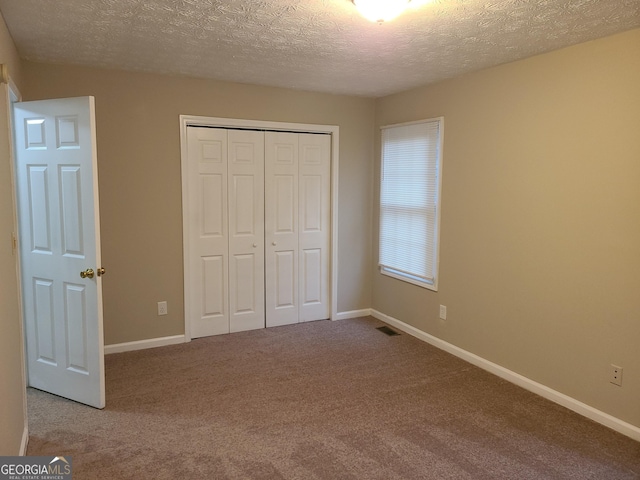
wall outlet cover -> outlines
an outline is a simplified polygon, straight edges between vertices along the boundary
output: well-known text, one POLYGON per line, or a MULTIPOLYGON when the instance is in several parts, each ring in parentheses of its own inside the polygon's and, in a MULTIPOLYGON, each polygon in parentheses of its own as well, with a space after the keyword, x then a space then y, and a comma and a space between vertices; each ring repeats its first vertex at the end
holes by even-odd
POLYGON ((623 371, 622 367, 612 364, 610 366, 610 373, 609 375, 610 379, 610 383, 611 383, 618 386, 622 386, 622 377, 623 371))
POLYGON ((168 313, 167 301, 162 301, 157 303, 157 307, 158 313, 156 313, 160 316, 161 315, 167 315, 168 313))

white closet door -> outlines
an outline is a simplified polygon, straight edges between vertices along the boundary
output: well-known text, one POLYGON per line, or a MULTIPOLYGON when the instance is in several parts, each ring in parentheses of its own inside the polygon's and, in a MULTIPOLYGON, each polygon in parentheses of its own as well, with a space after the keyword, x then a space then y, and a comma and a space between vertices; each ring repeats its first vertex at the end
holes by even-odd
POLYGON ((294 323, 329 318, 330 198, 330 157, 331 137, 327 135, 189 127, 187 131, 188 151, 188 208, 185 214, 189 238, 188 287, 191 333, 192 338, 294 323))
POLYGON ((189 127, 187 133, 189 166, 188 171, 188 186, 189 272, 189 297, 191 334, 192 338, 229 333, 228 282, 228 247, 227 160, 227 130, 189 127))
POLYGON ((265 154, 266 168, 265 196, 266 262, 266 327, 298 323, 298 218, 298 133, 267 132, 265 140, 266 148, 265 154))
POLYGON ((330 208, 330 163, 331 135, 299 134, 299 274, 300 278, 299 287, 299 322, 326 319, 330 317, 329 291, 330 208))
POLYGON ((265 327, 264 280, 264 132, 244 130, 228 130, 228 199, 229 221, 229 283, 230 331, 235 332, 265 327))

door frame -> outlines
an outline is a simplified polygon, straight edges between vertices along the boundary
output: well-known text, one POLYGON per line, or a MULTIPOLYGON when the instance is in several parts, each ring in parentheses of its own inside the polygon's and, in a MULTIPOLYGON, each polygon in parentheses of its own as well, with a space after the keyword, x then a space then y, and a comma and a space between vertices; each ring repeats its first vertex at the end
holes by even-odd
POLYGON ((19 234, 18 221, 16 177, 15 150, 15 134, 14 130, 15 126, 13 108, 14 103, 22 101, 22 94, 11 77, 7 74, 0 83, 3 87, 7 108, 8 144, 10 166, 12 198, 13 202, 13 229, 12 233, 13 253, 16 258, 16 270, 18 313, 20 328, 21 368, 23 388, 23 417, 24 428, 19 453, 22 456, 26 455, 29 437, 27 398, 27 377, 26 340, 24 323, 22 283, 22 269, 20 259, 20 250, 21 246, 19 234))
POLYGON ((183 268, 184 304, 184 320, 185 342, 191 341, 191 330, 190 325, 191 307, 188 301, 192 287, 189 282, 190 276, 190 269, 188 260, 190 257, 188 231, 188 187, 187 183, 188 171, 187 128, 191 126, 246 129, 269 131, 281 131, 299 133, 306 133, 327 134, 331 135, 330 212, 330 225, 329 274, 330 286, 329 291, 330 317, 331 321, 337 319, 338 231, 338 217, 337 213, 338 199, 339 143, 339 126, 239 119, 185 115, 180 115, 180 133, 181 155, 183 235, 183 268))

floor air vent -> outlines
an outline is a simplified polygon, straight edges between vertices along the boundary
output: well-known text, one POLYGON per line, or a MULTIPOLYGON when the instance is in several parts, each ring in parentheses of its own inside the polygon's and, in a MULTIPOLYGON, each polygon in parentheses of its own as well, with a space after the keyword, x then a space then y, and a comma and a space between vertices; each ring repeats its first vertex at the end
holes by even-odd
POLYGON ((377 327, 377 331, 378 330, 384 333, 389 336, 393 336, 398 335, 400 334, 396 331, 387 326, 380 326, 382 327, 377 327))

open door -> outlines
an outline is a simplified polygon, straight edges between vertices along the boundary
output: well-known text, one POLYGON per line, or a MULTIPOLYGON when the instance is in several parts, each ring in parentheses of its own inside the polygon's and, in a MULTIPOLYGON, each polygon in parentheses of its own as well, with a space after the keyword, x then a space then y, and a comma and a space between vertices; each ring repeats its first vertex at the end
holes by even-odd
POLYGON ((94 97, 74 98, 14 103, 15 146, 22 291, 27 353, 28 385, 61 396, 98 408, 105 407, 103 324, 101 283, 104 272, 101 266, 94 97))

